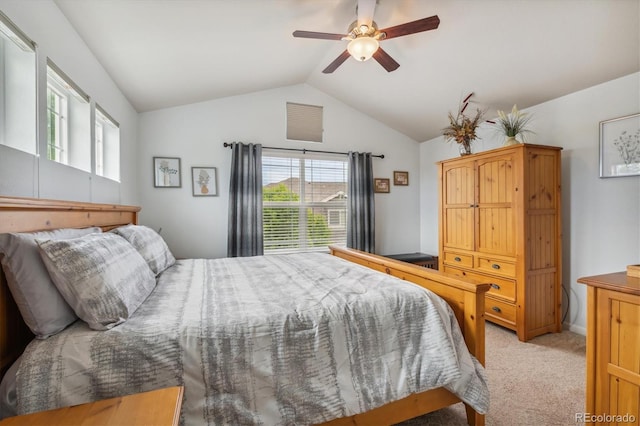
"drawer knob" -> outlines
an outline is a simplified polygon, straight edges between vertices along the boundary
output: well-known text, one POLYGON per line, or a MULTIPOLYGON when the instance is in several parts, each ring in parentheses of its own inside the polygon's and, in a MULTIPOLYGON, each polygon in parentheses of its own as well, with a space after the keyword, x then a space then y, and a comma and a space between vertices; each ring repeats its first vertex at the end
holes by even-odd
POLYGON ((497 270, 500 269, 500 265, 498 264, 492 264, 492 268, 497 270))
POLYGON ((460 262, 461 260, 461 258, 460 257, 456 257, 453 259, 457 262, 460 262))
POLYGON ((493 289, 500 290, 500 286, 498 284, 492 283, 490 284, 493 289))
POLYGON ((498 313, 502 312, 501 311, 501 309, 499 307, 495 306, 494 307, 493 305, 492 310, 498 313))

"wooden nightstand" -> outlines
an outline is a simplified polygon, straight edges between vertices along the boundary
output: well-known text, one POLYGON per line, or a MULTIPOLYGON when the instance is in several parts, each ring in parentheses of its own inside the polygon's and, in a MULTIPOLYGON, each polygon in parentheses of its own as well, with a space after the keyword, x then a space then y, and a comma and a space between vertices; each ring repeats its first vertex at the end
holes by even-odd
POLYGON ((45 425, 49 426, 92 425, 178 425, 183 397, 183 386, 177 386, 142 393, 108 399, 79 405, 7 418, 0 422, 1 426, 20 425, 45 425))

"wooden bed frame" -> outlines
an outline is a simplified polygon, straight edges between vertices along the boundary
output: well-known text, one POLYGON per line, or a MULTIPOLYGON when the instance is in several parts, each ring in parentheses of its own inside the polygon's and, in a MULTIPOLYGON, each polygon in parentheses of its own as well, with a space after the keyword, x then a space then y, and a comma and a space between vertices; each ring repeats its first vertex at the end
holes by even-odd
MULTIPOLYGON (((490 285, 470 282, 430 269, 355 250, 331 246, 331 253, 336 256, 409 281, 434 291, 450 304, 461 327, 467 346, 472 354, 484 365, 485 348, 484 295, 490 285)), ((105 231, 124 224, 137 223, 140 207, 132 206, 0 196, 0 233, 13 232, 30 232, 63 228, 80 228, 100 225, 105 231)), ((460 402, 458 398, 443 387, 410 396, 365 413, 350 417, 337 419, 324 424, 333 426, 343 425, 394 424, 460 402)), ((33 336, 24 323, 8 289, 0 267, 0 374, 4 373, 19 356, 33 336)), ((467 405, 466 409, 468 424, 484 426, 484 417, 467 405)))

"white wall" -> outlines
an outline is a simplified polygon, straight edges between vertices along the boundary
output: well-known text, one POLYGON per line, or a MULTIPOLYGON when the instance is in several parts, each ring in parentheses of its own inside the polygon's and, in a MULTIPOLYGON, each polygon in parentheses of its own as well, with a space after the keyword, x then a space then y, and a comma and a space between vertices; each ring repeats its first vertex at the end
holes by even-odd
MULTIPOLYGON (((121 184, 71 167, 62 166, 47 159, 4 146, 0 146, 0 195, 19 196, 115 203, 138 204, 137 114, 121 92, 52 0, 27 1, 19 0, 0 0, 0 10, 37 44, 38 88, 40 94, 46 94, 46 58, 50 57, 60 68, 92 98, 92 102, 97 102, 120 123, 121 152, 121 184)), ((37 109, 39 117, 38 130, 39 152, 44 153, 46 145, 46 96, 40 96, 37 109)))
MULTIPOLYGON (((532 127, 535 133, 528 138, 529 142, 547 145, 562 146, 563 286, 570 295, 569 309, 564 322, 571 330, 586 334, 586 287, 576 281, 581 277, 625 270, 626 265, 640 263, 640 176, 603 179, 599 178, 599 122, 605 120, 640 112, 640 72, 630 75, 526 109, 533 115, 532 127)), ((434 162, 459 155, 454 144, 445 143, 441 137, 420 144, 421 170, 420 178, 421 190, 421 250, 427 252, 438 252, 438 176, 434 162)), ((499 147, 503 140, 485 127, 480 132, 482 139, 474 144, 475 153, 499 147)), ((567 308, 567 298, 563 302, 563 313, 567 308)))
POLYGON ((234 141, 260 143, 264 146, 302 148, 335 151, 364 151, 385 155, 384 159, 373 159, 374 175, 392 179, 393 170, 409 171, 409 186, 391 186, 390 194, 376 194, 376 230, 377 252, 386 254, 417 251, 419 244, 418 228, 419 224, 419 145, 413 140, 346 106, 335 99, 307 85, 296 85, 287 87, 140 114, 139 133, 141 146, 139 176, 142 207, 141 222, 157 229, 162 228, 162 234, 177 257, 226 257, 228 196, 231 150, 223 147, 223 143, 234 141), (323 144, 288 141, 285 138, 286 101, 324 106, 324 140, 323 144), (153 188, 152 160, 154 156, 180 157, 182 165, 182 188, 153 188), (192 197, 191 166, 217 166, 219 197, 192 197))

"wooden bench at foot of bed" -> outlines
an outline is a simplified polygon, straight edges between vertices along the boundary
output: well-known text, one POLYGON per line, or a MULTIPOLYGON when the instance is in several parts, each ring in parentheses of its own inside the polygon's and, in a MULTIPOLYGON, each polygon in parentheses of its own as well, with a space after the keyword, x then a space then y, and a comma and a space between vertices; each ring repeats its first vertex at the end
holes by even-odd
MULTIPOLYGON (((451 307, 459 323, 467 346, 470 352, 483 366, 485 362, 485 340, 484 293, 489 290, 490 285, 461 280, 454 276, 430 269, 357 250, 334 246, 330 246, 331 254, 344 259, 419 285, 432 291, 444 299, 451 307)), ((323 424, 323 426, 390 424, 398 423, 448 406, 460 402, 460 399, 444 388, 438 388, 410 396, 365 413, 346 418, 337 419, 323 424)), ((465 404, 468 424, 480 426, 484 425, 484 416, 476 412, 469 406, 465 404)))

